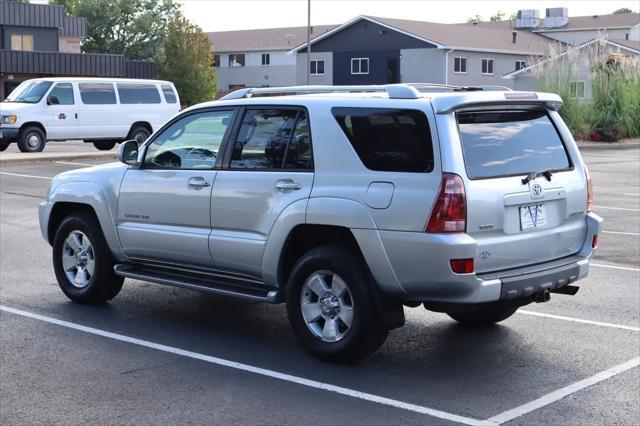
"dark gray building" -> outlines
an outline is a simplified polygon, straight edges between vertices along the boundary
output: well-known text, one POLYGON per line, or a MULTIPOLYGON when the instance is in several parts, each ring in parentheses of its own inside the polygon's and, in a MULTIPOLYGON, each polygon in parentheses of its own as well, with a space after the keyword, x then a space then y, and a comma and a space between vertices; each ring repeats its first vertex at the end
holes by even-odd
POLYGON ((0 100, 5 98, 18 84, 27 79, 50 76, 61 76, 155 78, 156 68, 152 62, 126 60, 123 55, 99 54, 83 54, 80 49, 81 41, 86 35, 86 20, 82 18, 67 16, 64 7, 55 5, 20 3, 0 0, 0 100))

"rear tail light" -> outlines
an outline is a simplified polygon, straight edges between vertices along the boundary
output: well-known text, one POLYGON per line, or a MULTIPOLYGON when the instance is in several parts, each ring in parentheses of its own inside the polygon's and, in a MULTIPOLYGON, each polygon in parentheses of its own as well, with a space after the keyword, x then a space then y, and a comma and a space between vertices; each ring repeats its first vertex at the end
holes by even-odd
POLYGON ((597 234, 593 236, 592 243, 592 248, 594 249, 598 247, 599 238, 598 234, 597 234))
POLYGON ((468 259, 454 259, 450 260, 451 269, 454 273, 461 274, 468 274, 474 272, 474 261, 473 257, 468 259))
POLYGON ((592 181, 590 173, 588 168, 585 164, 584 169, 585 167, 585 172, 587 184, 587 212, 592 212, 593 208, 593 192, 592 181))
POLYGON ((450 173, 444 173, 443 176, 439 194, 433 209, 426 228, 426 232, 434 233, 451 232, 466 232, 466 200, 464 184, 460 176, 450 173))

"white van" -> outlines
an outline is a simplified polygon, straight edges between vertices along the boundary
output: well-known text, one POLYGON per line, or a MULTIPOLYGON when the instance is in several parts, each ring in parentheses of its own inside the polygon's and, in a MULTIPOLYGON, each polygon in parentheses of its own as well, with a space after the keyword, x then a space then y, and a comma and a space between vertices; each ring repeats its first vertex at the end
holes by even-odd
POLYGON ((39 78, 22 82, 0 105, 0 151, 4 151, 11 142, 16 142, 21 152, 39 152, 43 150, 46 141, 78 139, 93 143, 98 150, 110 150, 119 142, 133 139, 141 143, 155 130, 180 110, 179 97, 172 82, 153 80, 90 78, 39 78))

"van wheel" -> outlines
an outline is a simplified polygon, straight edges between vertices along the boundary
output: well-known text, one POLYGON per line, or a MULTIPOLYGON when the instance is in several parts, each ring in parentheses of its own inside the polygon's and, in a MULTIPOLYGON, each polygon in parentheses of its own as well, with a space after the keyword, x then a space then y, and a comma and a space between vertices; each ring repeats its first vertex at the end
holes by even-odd
POLYGON ((18 140, 18 147, 21 152, 29 153, 40 152, 44 151, 45 143, 45 137, 44 132, 39 128, 34 126, 30 126, 23 129, 20 133, 18 140))
POLYGON ((96 220, 93 216, 86 213, 78 213, 64 219, 56 231, 53 243, 53 263, 56 276, 59 286, 68 298, 77 302, 91 304, 103 303, 115 297, 122 287, 125 278, 115 275, 113 268, 115 263, 109 248, 96 220))
POLYGON ((132 128, 127 137, 128 140, 135 140, 139 146, 143 144, 150 135, 149 131, 146 127, 138 125, 132 128))
POLYGON ((449 316, 461 324, 473 326, 488 326, 505 320, 513 315, 517 311, 518 307, 510 304, 506 305, 501 303, 489 303, 491 304, 472 305, 464 310, 457 310, 454 312, 446 312, 449 316))
POLYGON ((115 141, 95 141, 97 142, 93 142, 94 147, 99 150, 105 151, 113 149, 115 147, 116 143, 115 141))
POLYGON ((289 278, 287 292, 287 311, 290 324, 301 345, 314 356, 322 360, 334 362, 354 362, 375 352, 386 339, 388 332, 379 322, 370 295, 370 275, 361 258, 345 248, 337 245, 329 245, 312 249, 302 256, 294 266, 289 278))
POLYGON ((2 152, 6 150, 10 144, 10 142, 8 141, 0 141, 0 152, 2 152))

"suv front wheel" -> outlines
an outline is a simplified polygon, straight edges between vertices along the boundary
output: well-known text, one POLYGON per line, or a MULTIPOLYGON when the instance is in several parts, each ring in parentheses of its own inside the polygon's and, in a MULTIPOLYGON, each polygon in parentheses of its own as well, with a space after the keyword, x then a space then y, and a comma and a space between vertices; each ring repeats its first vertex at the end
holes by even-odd
POLYGON ((105 302, 115 297, 122 287, 124 278, 116 275, 113 270, 114 261, 109 248, 96 220, 92 215, 85 213, 78 213, 64 219, 58 228, 53 241, 53 261, 56 277, 60 287, 67 297, 76 302, 93 304, 105 302))
POLYGON ((290 275, 287 292, 287 310, 292 329, 303 347, 319 359, 335 362, 352 362, 365 357, 379 348, 387 337, 388 330, 381 325, 377 318, 370 293, 371 288, 370 275, 362 259, 351 251, 340 246, 329 245, 316 248, 309 251, 298 260, 290 275))

